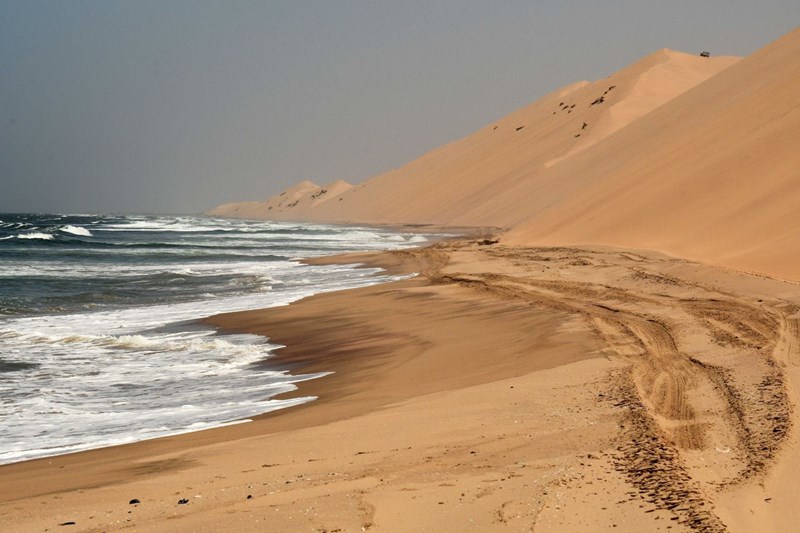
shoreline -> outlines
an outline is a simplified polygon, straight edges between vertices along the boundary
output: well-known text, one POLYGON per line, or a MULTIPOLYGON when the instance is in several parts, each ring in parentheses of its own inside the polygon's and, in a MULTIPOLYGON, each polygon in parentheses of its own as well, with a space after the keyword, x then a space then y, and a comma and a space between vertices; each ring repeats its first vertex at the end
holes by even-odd
POLYGON ((316 295, 283 307, 213 316, 204 322, 222 329, 262 334, 284 345, 269 362, 302 372, 325 370, 333 374, 300 383, 294 394, 319 396, 315 401, 261 415, 252 422, 126 445, 0 466, 0 518, 21 530, 40 530, 73 520, 81 530, 104 530, 131 526, 156 530, 234 527, 241 530, 374 529, 498 530, 535 524, 562 530, 658 530, 670 524, 679 530, 752 526, 744 508, 776 528, 788 525, 792 507, 790 466, 800 460, 793 430, 798 379, 794 311, 800 304, 791 284, 652 253, 608 248, 521 248, 461 239, 437 243, 426 248, 357 256, 363 262, 422 274, 414 278, 357 289, 316 295), (660 473, 649 473, 639 462, 642 456, 660 456, 660 473))
MULTIPOLYGON (((122 439, 112 442, 76 445, 74 449, 69 451, 51 448, 49 455, 30 454, 24 458, 16 458, 7 462, 3 462, 0 466, 16 464, 41 459, 46 459, 88 451, 132 444, 139 442, 163 438, 169 438, 189 433, 214 429, 244 422, 269 413, 276 409, 271 405, 263 405, 263 411, 245 415, 237 419, 225 420, 215 424, 210 424, 204 427, 192 429, 188 427, 181 429, 176 429, 172 432, 155 436, 141 437, 137 440, 122 441, 122 439)), ((203 325, 204 316, 200 315, 199 317, 166 325, 164 329, 174 327, 178 330, 182 331, 195 324, 211 332, 207 325, 203 325)), ((314 261, 322 259, 328 256, 313 258, 308 258, 301 263, 312 264, 325 264, 325 261, 314 261)), ((327 262, 331 264, 353 265, 353 260, 327 262)), ((376 284, 378 280, 370 280, 372 274, 366 277, 368 283, 376 284)), ((406 269, 401 268, 395 271, 406 273, 406 269)), ((427 242, 435 242, 436 238, 427 242)), ((448 238, 446 235, 440 238, 448 238)))
MULTIPOLYGON (((412 356, 399 345, 408 345, 408 336, 394 333, 394 345, 387 347, 383 331, 359 335, 348 353, 334 353, 344 338, 361 326, 363 316, 352 316, 347 326, 321 324, 315 336, 327 343, 326 351, 336 357, 325 360, 310 356, 306 347, 281 349, 271 364, 287 364, 304 372, 317 368, 335 373, 325 377, 299 383, 298 395, 319 395, 317 400, 293 407, 259 415, 251 422, 133 443, 26 461, 0 466, 0 517, 9 520, 9 509, 69 495, 78 496, 86 491, 115 492, 141 479, 151 482, 161 478, 178 477, 197 468, 197 461, 186 456, 205 455, 209 449, 244 446, 255 440, 322 428, 373 415, 398 404, 442 393, 446 394, 497 382, 532 370, 557 366, 562 362, 553 360, 522 371, 515 365, 496 364, 493 370, 476 359, 473 371, 442 380, 443 372, 457 363, 459 354, 445 348, 449 335, 463 336, 464 320, 475 342, 480 336, 490 339, 486 329, 500 326, 496 320, 483 321, 497 310, 517 315, 517 322, 507 321, 502 326, 509 335, 522 323, 533 332, 551 323, 560 323, 566 318, 560 314, 554 319, 549 312, 532 319, 525 305, 512 313, 505 306, 492 303, 475 317, 455 319, 454 330, 442 337, 440 321, 430 327, 427 334, 439 339, 423 338, 410 346, 432 350, 445 358, 430 366, 423 358, 412 356), (408 364, 408 376, 429 375, 429 380, 402 380, 393 388, 386 388, 386 376, 408 364), (377 355, 382 364, 364 363, 363 354, 377 355)), ((422 308, 431 309, 431 291, 441 294, 442 305, 433 306, 435 315, 445 321, 457 309, 464 311, 482 305, 481 299, 463 289, 433 286, 423 279, 413 279, 313 296, 284 307, 230 314, 208 319, 217 323, 230 319, 238 323, 237 329, 257 333, 247 322, 248 317, 284 322, 282 327, 287 338, 297 334, 288 324, 295 319, 288 314, 304 315, 314 321, 330 305, 353 309, 353 299, 374 299, 377 312, 372 315, 379 321, 397 322, 388 312, 399 304, 407 306, 408 319, 423 325, 419 313, 422 308)), ((500 352, 518 353, 521 347, 519 343, 500 348, 500 352)), ((583 359, 583 351, 576 351, 572 360, 583 359)), ((117 500, 115 504, 125 509, 128 501, 117 500)), ((23 530, 19 514, 15 511, 12 515, 23 530)), ((419 253, 416 249, 399 254, 413 256, 419 253)), ((483 352, 490 353, 489 346, 484 345, 483 352)))
POLYGON ((397 233, 442 234, 465 237, 474 237, 497 234, 506 230, 507 228, 496 226, 453 225, 432 223, 372 222, 345 221, 337 220, 329 221, 321 220, 317 221, 303 220, 276 220, 265 218, 255 218, 215 215, 207 213, 202 213, 202 217, 225 220, 236 220, 262 223, 271 222, 278 224, 315 224, 342 227, 361 227, 379 229, 397 233))
MULTIPOLYGON (((256 414, 245 419, 228 421, 219 426, 195 430, 186 430, 170 435, 160 436, 136 441, 80 450, 53 455, 0 464, 0 474, 6 469, 13 469, 30 463, 51 462, 58 459, 70 464, 81 462, 69 460, 80 455, 139 446, 147 447, 148 442, 155 441, 179 439, 188 435, 222 432, 229 433, 228 429, 241 424, 248 424, 264 418, 270 418, 283 413, 288 409, 299 409, 303 404, 256 414)), ((381 251, 373 252, 356 252, 303 259, 302 263, 324 265, 353 265, 361 262, 365 268, 386 266, 385 272, 392 274, 412 274, 408 261, 400 259, 394 261, 390 258, 391 254, 381 251)), ((298 364, 278 361, 274 355, 257 364, 267 364, 271 369, 296 368, 298 364)), ((220 314, 235 316, 241 313, 256 313, 273 309, 281 310, 317 295, 302 298, 286 306, 263 308, 220 314)), ((211 321, 216 315, 203 317, 190 321, 204 327, 217 328, 211 321)), ((284 396, 291 397, 305 396, 298 387, 295 391, 273 396, 269 399, 277 399, 284 396)), ((320 367, 320 369, 296 372, 297 375, 330 372, 320 367)), ((230 333, 251 333, 267 338, 265 334, 231 328, 230 333)), ((254 433, 261 433, 244 430, 236 432, 236 438, 254 433)), ((207 439, 201 438, 200 442, 217 442, 221 437, 211 436, 207 439)), ((319 295, 345 293, 355 289, 341 289, 330 293, 319 293, 319 295)), ((390 281, 367 286, 366 288, 394 283, 390 281)), ((307 383, 320 378, 312 378, 298 383, 307 383)))

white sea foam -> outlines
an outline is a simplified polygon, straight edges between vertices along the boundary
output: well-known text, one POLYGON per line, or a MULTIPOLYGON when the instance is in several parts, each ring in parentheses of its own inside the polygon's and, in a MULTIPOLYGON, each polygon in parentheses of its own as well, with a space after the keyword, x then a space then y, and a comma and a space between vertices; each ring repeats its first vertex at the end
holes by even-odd
POLYGON ((16 238, 21 239, 32 239, 51 240, 55 237, 51 234, 39 232, 32 232, 30 233, 25 233, 16 235, 16 238))
POLYGON ((86 236, 91 237, 92 233, 85 228, 78 226, 70 225, 66 225, 62 227, 61 226, 60 231, 71 234, 81 236, 86 236))
MULTIPOLYGON (((24 437, 13 443, 7 448, 0 449, 0 464, 12 463, 36 458, 76 452, 91 449, 100 448, 163 437, 172 436, 218 427, 224 427, 252 422, 251 418, 243 417, 238 419, 221 422, 216 421, 206 422, 200 421, 191 423, 184 428, 176 429, 168 425, 145 427, 127 434, 119 434, 103 438, 99 438, 91 442, 82 441, 80 435, 66 435, 62 439, 62 444, 45 447, 30 447, 29 442, 24 437)), ((302 404, 317 399, 313 395, 285 400, 268 400, 261 403, 259 413, 265 413, 302 404)), ((33 437, 36 442, 42 443, 44 434, 37 434, 33 437)), ((128 419, 131 426, 138 421, 128 419)), ((109 415, 108 420, 113 420, 116 415, 109 415)), ((64 417, 64 413, 58 413, 59 417, 64 417)))
POLYGON ((34 359, 38 366, 27 371, 31 379, 21 379, 17 386, 17 395, 37 399, 35 403, 20 402, 2 412, 3 419, 11 422, 0 429, 0 464, 207 428, 309 400, 275 401, 266 398, 295 389, 295 383, 311 376, 292 376, 252 365, 268 358, 277 346, 260 337, 245 335, 219 335, 210 329, 162 327, 218 312, 281 305, 313 293, 373 283, 382 279, 370 277, 368 271, 339 267, 299 267, 305 275, 276 295, 251 294, 196 302, 66 315, 22 317, 5 321, 0 330, 0 353, 12 353, 5 346, 25 346, 24 361, 34 359), (39 444, 45 438, 53 445, 45 448, 39 444), (322 285, 325 279, 334 282, 329 286, 322 285))
MULTIPOLYGON (((0 269, 5 277, 25 277, 29 276, 46 277, 50 276, 55 277, 87 278, 96 279, 111 276, 115 278, 133 277, 165 272, 164 264, 106 265, 102 264, 80 265, 50 261, 32 261, 26 265, 15 264, 12 268, 4 262, 0 255, 0 269)), ((191 267, 167 271, 174 274, 190 276, 200 276, 229 275, 233 272, 244 276, 251 275, 266 275, 273 272, 281 273, 292 267, 297 267, 297 262, 287 261, 258 262, 230 261, 226 262, 212 261, 195 264, 191 267)), ((260 255, 254 254, 252 259, 257 260, 260 255)), ((121 255, 115 250, 115 255, 121 255)))

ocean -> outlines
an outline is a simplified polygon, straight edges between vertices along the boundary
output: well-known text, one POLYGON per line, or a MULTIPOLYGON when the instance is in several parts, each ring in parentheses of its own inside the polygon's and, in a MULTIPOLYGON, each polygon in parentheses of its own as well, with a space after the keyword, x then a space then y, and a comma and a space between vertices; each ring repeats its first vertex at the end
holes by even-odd
POLYGON ((372 228, 230 220, 193 216, 141 216, 0 214, 0 464, 170 435, 245 421, 249 417, 314 399, 274 400, 273 396, 296 389, 295 383, 321 375, 292 375, 261 364, 278 347, 259 336, 222 334, 196 323, 198 319, 218 313, 283 305, 316 293, 364 286, 395 279, 376 270, 349 266, 307 266, 298 259, 363 250, 396 249, 421 245, 427 237, 372 228))

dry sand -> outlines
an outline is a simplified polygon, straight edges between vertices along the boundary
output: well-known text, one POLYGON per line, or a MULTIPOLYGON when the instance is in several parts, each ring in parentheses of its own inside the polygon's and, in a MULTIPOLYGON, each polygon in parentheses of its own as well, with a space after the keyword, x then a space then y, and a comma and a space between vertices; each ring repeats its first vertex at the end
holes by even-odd
POLYGON ((300 384, 299 394, 320 396, 316 401, 237 426, 159 440, 0 467, 0 520, 20 531, 40 531, 74 521, 73 529, 324 531, 492 531, 496 530, 617 531, 789 531, 795 503, 793 469, 800 459, 790 407, 798 401, 800 298, 796 285, 655 254, 607 248, 535 248, 482 245, 483 239, 440 243, 429 249, 358 258, 424 272, 421 276, 402 282, 313 297, 287 307, 213 317, 210 321, 222 328, 261 332, 286 345, 273 362, 299 373, 327 369, 335 374, 300 384))

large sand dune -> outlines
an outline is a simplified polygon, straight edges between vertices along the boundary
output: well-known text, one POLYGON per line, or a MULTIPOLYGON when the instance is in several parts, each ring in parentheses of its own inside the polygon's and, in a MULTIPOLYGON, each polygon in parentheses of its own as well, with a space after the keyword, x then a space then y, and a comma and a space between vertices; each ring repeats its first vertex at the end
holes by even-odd
POLYGON ((800 30, 796 30, 742 61, 730 57, 704 58, 662 49, 603 80, 577 83, 555 92, 465 138, 435 150, 402 167, 315 202, 297 202, 290 208, 272 209, 265 203, 257 210, 233 206, 217 208, 213 213, 225 216, 368 223, 417 223, 512 228, 504 242, 520 244, 605 244, 648 249, 799 280, 800 223, 794 215, 800 208, 798 141, 800 133, 800 30))
POLYGON ((796 219, 800 206, 800 31, 795 31, 678 97, 585 152, 562 163, 561 176, 591 176, 581 188, 550 208, 538 211, 511 232, 508 242, 569 243, 600 243, 661 250, 678 255, 800 280, 800 220, 796 219))
POLYGON ((733 57, 703 58, 662 49, 607 78, 592 83, 580 82, 561 89, 487 126, 465 138, 437 149, 404 166, 337 193, 328 193, 326 201, 314 204, 294 198, 299 186, 310 196, 317 186, 305 182, 259 205, 260 211, 253 211, 251 203, 224 205, 213 210, 211 214, 290 220, 350 221, 374 223, 423 223, 488 226, 505 226, 518 221, 549 202, 546 198, 568 194, 570 187, 548 185, 545 178, 560 161, 579 153, 737 61, 733 57), (282 200, 290 196, 295 200, 279 206, 282 200), (541 194, 542 187, 549 188, 547 196, 541 194))

